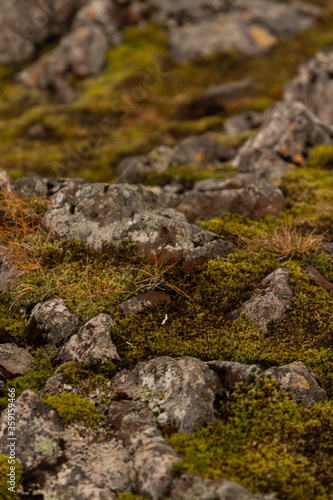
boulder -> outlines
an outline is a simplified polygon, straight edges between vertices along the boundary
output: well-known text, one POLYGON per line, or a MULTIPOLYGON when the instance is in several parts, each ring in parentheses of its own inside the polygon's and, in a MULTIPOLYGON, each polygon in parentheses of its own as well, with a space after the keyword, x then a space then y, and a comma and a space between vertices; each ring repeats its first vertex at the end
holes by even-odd
POLYGON ((131 462, 131 468, 130 475, 133 488, 136 494, 146 497, 152 500, 162 500, 168 495, 173 479, 172 468, 180 459, 176 453, 163 437, 155 422, 154 416, 144 403, 138 402, 120 401, 122 402, 112 402, 108 411, 108 420, 115 431, 116 437, 122 441, 128 451, 131 462))
POLYGON ((320 385, 317 375, 302 362, 294 362, 285 366, 268 368, 264 373, 265 376, 271 376, 281 383, 283 388, 284 389, 292 393, 297 401, 301 402, 307 409, 319 402, 323 402, 328 400, 327 394, 320 385))
POLYGON ((147 401, 155 414, 159 423, 175 425, 180 432, 192 433, 195 429, 215 420, 214 403, 216 396, 220 394, 222 389, 218 376, 204 363, 195 358, 186 357, 179 359, 175 359, 168 357, 160 357, 149 361, 140 363, 131 371, 124 370, 117 373, 110 383, 111 394, 118 392, 125 392, 131 399, 147 401))
POLYGON ((178 200, 172 199, 173 207, 186 215, 188 221, 193 223, 198 220, 209 220, 213 218, 218 217, 227 212, 240 214, 259 221, 264 214, 277 216, 281 213, 284 207, 284 197, 281 191, 277 187, 262 183, 251 183, 244 187, 236 189, 229 189, 230 183, 228 181, 211 181, 210 185, 211 189, 207 189, 209 186, 208 181, 205 184, 201 182, 197 188, 186 192, 183 196, 178 196, 178 200))
POLYGON ((155 306, 162 304, 170 304, 171 300, 170 295, 166 293, 152 290, 138 295, 127 300, 123 302, 119 305, 119 309, 127 316, 130 316, 145 309, 153 308, 155 306))
POLYGON ((32 175, 28 177, 27 176, 19 178, 14 182, 13 187, 17 195, 23 198, 31 198, 35 197, 46 198, 47 194, 47 189, 46 180, 36 175, 32 175))
POLYGON ((307 62, 299 66, 295 76, 291 82, 287 84, 284 90, 283 97, 287 102, 296 101, 300 101, 315 115, 326 125, 333 125, 333 106, 331 98, 333 87, 333 47, 328 47, 323 50, 318 52, 307 62))
POLYGON ((112 317, 107 314, 102 313, 87 322, 79 331, 79 332, 71 337, 58 353, 57 357, 61 362, 76 361, 89 364, 98 359, 105 361, 112 359, 116 360, 120 359, 116 348, 111 339, 110 332, 114 324, 112 317))
POLYGON ((293 293, 288 280, 288 270, 284 268, 279 268, 267 276, 260 284, 258 292, 246 302, 236 311, 231 315, 234 319, 238 317, 240 313, 246 313, 248 317, 256 322, 259 328, 266 330, 269 322, 273 320, 280 320, 284 318, 287 312, 291 307, 291 301, 293 293))
POLYGON ((282 176, 289 171, 292 166, 301 165, 305 163, 310 148, 324 143, 329 144, 333 143, 333 129, 323 123, 300 102, 281 103, 277 104, 267 112, 262 126, 254 138, 249 139, 239 150, 232 162, 241 172, 256 172, 262 177, 269 177, 271 181, 282 176))
POLYGON ((118 185, 100 184, 88 185, 78 188, 74 194, 68 190, 63 189, 54 196, 43 219, 45 226, 53 230, 56 236, 61 239, 75 239, 86 242, 88 246, 97 251, 102 251, 104 242, 113 244, 118 246, 125 240, 135 243, 137 253, 152 260, 156 258, 161 262, 182 262, 184 268, 190 270, 212 258, 225 256, 233 251, 234 246, 214 234, 187 223, 183 214, 164 206, 152 192, 141 187, 126 184, 118 185))
POLYGON ((54 298, 38 304, 33 309, 28 324, 28 338, 31 343, 38 346, 48 344, 59 346, 63 343, 65 339, 73 333, 77 324, 77 317, 66 305, 64 299, 54 298))
POLYGON ((32 363, 32 357, 30 353, 25 348, 18 347, 14 344, 0 344, 0 378, 4 380, 12 378, 19 375, 23 375, 30 367, 32 363))
POLYGON ((258 366, 254 365, 249 365, 236 362, 218 360, 216 361, 211 361, 207 363, 210 369, 212 369, 218 376, 220 380, 222 387, 227 391, 231 392, 235 390, 238 383, 247 383, 258 377, 261 371, 258 366))
POLYGON ((223 126, 225 134, 230 135, 238 135, 251 130, 259 127, 262 125, 263 117, 263 113, 256 111, 247 111, 226 119, 223 126))

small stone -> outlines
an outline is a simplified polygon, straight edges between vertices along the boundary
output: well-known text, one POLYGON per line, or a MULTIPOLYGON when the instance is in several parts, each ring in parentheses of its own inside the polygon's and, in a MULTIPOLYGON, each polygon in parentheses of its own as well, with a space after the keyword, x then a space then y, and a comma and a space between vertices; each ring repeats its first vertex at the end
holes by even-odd
POLYGON ((0 344, 0 377, 6 380, 8 377, 11 378, 19 375, 23 375, 30 367, 32 363, 32 357, 30 353, 25 348, 18 347, 14 344, 0 344))
POLYGON ((273 320, 280 320, 284 318, 287 312, 291 307, 291 301, 293 293, 288 280, 288 270, 284 268, 279 268, 266 277, 260 284, 260 291, 247 301, 236 311, 231 315, 235 319, 238 317, 240 313, 246 313, 249 319, 253 320, 257 323, 259 328, 266 330, 269 322, 273 320))
POLYGON ((69 340, 62 348, 58 354, 57 359, 63 362, 72 361, 87 363, 91 363, 98 359, 104 362, 112 359, 116 360, 120 360, 117 350, 112 341, 110 333, 114 324, 112 317, 107 314, 102 313, 87 322, 79 331, 78 333, 72 336, 69 340))
POLYGON ((16 180, 13 185, 14 190, 20 197, 25 198, 42 197, 46 198, 47 194, 47 190, 46 181, 37 175, 33 175, 29 177, 22 177, 16 180))
POLYGON ((292 393, 297 401, 301 402, 308 409, 316 403, 327 401, 328 398, 326 393, 319 384, 318 376, 313 372, 302 362, 295 362, 293 363, 279 367, 273 367, 265 371, 263 375, 272 377, 282 384, 282 388, 292 393))
POLYGON ((238 383, 247 383, 258 377, 261 371, 256 365, 249 365, 236 362, 226 361, 211 361, 207 363, 210 369, 212 369, 218 376, 220 380, 222 387, 226 390, 231 392, 235 390, 238 383))
POLYGON ((119 309, 127 316, 130 316, 136 313, 148 308, 152 308, 157 305, 162 304, 168 304, 171 302, 170 295, 163 292, 149 291, 131 298, 125 301, 119 305, 119 309))
POLYGON ((41 346, 39 345, 51 344, 56 346, 60 346, 66 338, 74 332, 77 324, 77 317, 66 305, 64 299, 54 298, 41 303, 37 304, 32 311, 28 324, 28 337, 30 342, 34 345, 41 346))
POLYGON ((47 130, 44 124, 39 122, 30 126, 27 131, 27 134, 30 140, 42 140, 46 138, 47 136, 47 130))

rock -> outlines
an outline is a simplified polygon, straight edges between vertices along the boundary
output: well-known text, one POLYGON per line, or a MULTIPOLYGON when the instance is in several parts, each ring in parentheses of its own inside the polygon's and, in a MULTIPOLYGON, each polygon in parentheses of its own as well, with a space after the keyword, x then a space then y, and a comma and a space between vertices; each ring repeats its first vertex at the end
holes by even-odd
POLYGON ((12 264, 8 260, 6 256, 6 251, 4 256, 3 253, 3 249, 4 247, 0 245, 0 259, 1 257, 0 266, 0 292, 5 292, 10 286, 10 285, 14 283, 18 276, 18 272, 14 268, 12 264))
POLYGON ((136 244, 136 253, 152 260, 156 258, 161 262, 182 262, 184 268, 190 270, 212 258, 225 256, 233 251, 234 246, 214 234, 187 223, 184 216, 178 212, 164 206, 152 192, 139 186, 123 185, 93 184, 78 188, 74 194, 64 188, 54 196, 43 219, 44 224, 50 229, 61 239, 69 239, 74 238, 85 242, 96 251, 102 251, 104 241, 118 246, 126 239, 136 244))
POLYGON ((131 371, 122 371, 116 374, 110 383, 111 393, 124 392, 134 400, 143 400, 148 401, 160 424, 165 424, 169 423, 176 426, 181 433, 192 433, 195 429, 215 420, 214 403, 216 396, 221 393, 222 389, 220 382, 216 374, 204 363, 195 358, 186 357, 181 359, 175 359, 168 357, 160 357, 147 362, 140 363, 131 371))
POLYGON ((293 363, 279 367, 272 367, 264 372, 264 376, 271 376, 281 383, 283 388, 293 394, 296 400, 301 402, 308 409, 316 403, 327 401, 328 399, 326 392, 321 387, 318 382, 318 377, 302 362, 295 362, 293 363))
POLYGON ((18 179, 14 182, 13 187, 18 196, 24 198, 28 198, 37 197, 46 198, 47 194, 47 188, 46 181, 37 175, 33 175, 29 177, 22 177, 18 179))
POLYGON ((263 118, 263 113, 256 111, 248 111, 231 117, 226 119, 223 126, 225 134, 230 135, 238 135, 261 126, 263 118))
POLYGON ((247 383, 255 378, 259 376, 261 370, 255 365, 249 365, 236 362, 226 361, 219 361, 212 361, 207 363, 210 369, 212 369, 218 376, 220 380, 222 387, 226 390, 231 392, 235 390, 238 383, 247 383))
POLYGON ((223 12, 227 10, 228 6, 228 0, 217 0, 213 2, 209 0, 180 0, 176 2, 173 0, 164 0, 162 3, 158 0, 150 0, 148 3, 154 8, 152 18, 157 23, 171 26, 184 24, 184 22, 190 22, 199 21, 204 17, 215 15, 218 12, 223 12))
MULTIPOLYGON (((235 189, 227 189, 228 181, 215 181, 215 189, 210 190, 202 189, 203 183, 198 188, 187 192, 182 196, 178 197, 179 202, 174 204, 173 207, 185 214, 188 220, 192 223, 198 220, 209 220, 228 212, 244 215, 251 219, 260 220, 264 214, 269 214, 276 217, 281 213, 284 207, 284 197, 281 191, 276 187, 261 183, 252 183, 243 188, 235 189)), ((214 185, 212 179, 210 184, 214 185)))
POLYGON ((212 137, 206 134, 188 137, 174 147, 172 157, 170 162, 172 166, 180 166, 195 163, 207 164, 219 161, 230 160, 234 155, 234 151, 218 142, 212 137))
POLYGON ((131 298, 123 302, 119 305, 119 309, 127 316, 130 316, 136 313, 148 308, 152 308, 157 305, 162 304, 170 304, 171 300, 169 294, 162 292, 153 291, 149 291, 131 298))
POLYGON ((147 157, 143 156, 130 156, 124 158, 118 165, 116 171, 118 176, 116 182, 121 183, 135 184, 139 183, 141 174, 151 171, 150 163, 147 157))
MULTIPOLYGON (((43 477, 43 471, 51 467, 55 468, 63 456, 63 452, 61 444, 62 432, 64 428, 63 424, 56 412, 43 403, 37 394, 30 390, 25 390, 15 403, 15 421, 16 425, 15 436, 16 458, 18 456, 25 472, 29 471, 29 479, 43 477)), ((0 422, 0 444, 3 449, 7 449, 8 442, 8 416, 7 412, 3 412, 0 422)))
POLYGON ((60 346, 66 338, 74 332, 77 324, 77 317, 66 305, 64 300, 58 298, 54 298, 38 304, 33 309, 28 324, 28 340, 34 345, 40 345, 51 344, 56 346, 60 346))
POLYGON ((290 162, 295 166, 304 164, 310 148, 323 143, 328 144, 333 143, 333 129, 325 125, 306 108, 302 103, 296 102, 278 103, 265 115, 264 123, 255 137, 248 140, 239 150, 232 162, 241 172, 257 172, 263 177, 274 173, 275 177, 280 177, 290 170, 290 162))
POLYGON ((333 284, 327 280, 326 279, 315 267, 315 266, 311 264, 307 264, 305 267, 306 270, 308 275, 317 282, 318 285, 327 290, 333 290, 333 284))
POLYGON ((287 102, 294 101, 300 101, 315 115, 326 125, 333 125, 333 107, 331 99, 333 88, 333 47, 328 47, 323 50, 318 52, 307 62, 299 66, 293 80, 287 84, 284 90, 283 97, 287 102))
POLYGON ((238 310, 233 313, 234 320, 241 313, 246 313, 249 318, 257 322, 259 328, 266 330, 269 322, 273 320, 280 320, 284 318, 287 312, 291 307, 291 301, 293 293, 288 280, 288 270, 284 268, 280 268, 267 276, 260 284, 259 288, 263 290, 258 292, 241 306, 238 310))
POLYGON ((7 172, 3 170, 0 170, 0 191, 6 194, 10 194, 12 193, 12 189, 11 180, 7 172))
POLYGON ((112 317, 107 314, 102 313, 87 322, 79 331, 77 334, 73 335, 60 351, 57 356, 62 362, 75 361, 86 363, 91 363, 98 359, 105 361, 112 359, 120 360, 116 347, 111 340, 110 332, 114 324, 112 317))
POLYGON ((3 380, 14 377, 18 375, 22 375, 30 368, 32 361, 32 357, 30 353, 25 348, 18 347, 14 344, 6 343, 8 344, 0 344, 0 376, 3 380))
POLYGON ((182 103, 179 108, 179 113, 182 118, 197 118, 209 115, 213 115, 225 110, 225 106, 229 101, 237 99, 253 97, 256 92, 254 82, 251 78, 224 83, 210 87, 204 92, 202 96, 196 97, 182 103))
POLYGON ((108 413, 108 418, 116 432, 116 436, 122 440, 129 453, 132 465, 130 474, 133 488, 136 494, 145 496, 153 500, 163 500, 168 493, 173 479, 172 468, 180 459, 171 446, 167 443, 158 429, 152 412, 141 402, 120 401, 111 403, 108 413))
POLYGON ((236 482, 223 479, 204 479, 195 475, 183 474, 176 483, 170 495, 170 500, 256 500, 265 499, 260 495, 254 495, 245 488, 236 482))
POLYGON ((44 124, 40 122, 37 122, 29 127, 27 131, 27 134, 30 140, 43 140, 47 137, 48 131, 44 124))
POLYGON ((111 46, 121 43, 122 37, 112 14, 112 4, 110 0, 90 0, 79 9, 75 16, 69 33, 62 37, 57 47, 43 55, 32 65, 18 74, 17 80, 27 86, 43 89, 53 88, 57 91, 61 100, 67 102, 73 100, 75 93, 65 76, 71 73, 80 78, 84 78, 98 74, 102 69, 106 61, 107 50, 111 46))
POLYGON ((332 242, 330 243, 325 243, 319 246, 318 251, 323 252, 330 256, 333 256, 333 244, 332 242))
POLYGON ((82 178, 61 178, 55 179, 51 178, 46 180, 47 186, 47 196, 48 198, 52 196, 62 189, 67 188, 74 191, 80 186, 88 184, 88 181, 82 178))

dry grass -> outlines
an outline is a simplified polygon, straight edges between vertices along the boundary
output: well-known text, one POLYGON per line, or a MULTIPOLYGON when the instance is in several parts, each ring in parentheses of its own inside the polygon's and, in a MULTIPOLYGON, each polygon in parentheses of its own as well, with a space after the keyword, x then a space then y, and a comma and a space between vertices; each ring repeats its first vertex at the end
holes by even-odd
POLYGON ((309 257, 311 251, 317 248, 323 241, 323 235, 317 235, 315 229, 309 233, 305 234, 301 229, 293 227, 291 224, 282 224, 269 232, 267 236, 262 238, 252 239, 245 236, 241 236, 238 238, 238 242, 242 249, 249 253, 259 253, 262 251, 266 251, 280 261, 284 261, 296 258, 305 258, 309 257))

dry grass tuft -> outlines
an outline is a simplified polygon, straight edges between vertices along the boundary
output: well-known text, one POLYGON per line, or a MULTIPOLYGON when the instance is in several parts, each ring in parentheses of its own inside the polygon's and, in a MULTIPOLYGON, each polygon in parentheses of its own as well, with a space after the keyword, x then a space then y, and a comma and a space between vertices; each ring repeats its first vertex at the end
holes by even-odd
POLYGON ((270 231, 266 237, 252 239, 245 236, 239 236, 238 242, 242 249, 249 253, 260 253, 261 251, 265 251, 275 257, 277 260, 282 261, 290 260, 294 258, 305 258, 309 257, 311 251, 317 248, 323 241, 323 235, 316 234, 316 229, 307 234, 301 229, 293 227, 291 224, 283 224, 270 231))

